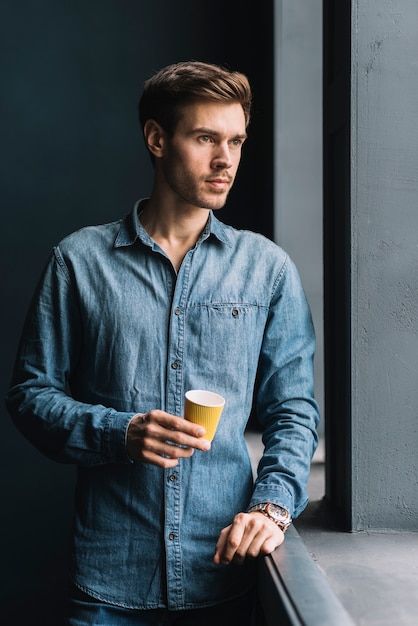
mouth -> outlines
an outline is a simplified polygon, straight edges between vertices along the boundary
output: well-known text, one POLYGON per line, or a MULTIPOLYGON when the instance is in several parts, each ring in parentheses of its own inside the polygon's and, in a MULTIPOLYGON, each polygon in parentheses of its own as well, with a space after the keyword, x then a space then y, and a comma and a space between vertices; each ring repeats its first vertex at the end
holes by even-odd
POLYGON ((212 179, 207 179, 206 181, 212 188, 217 189, 224 189, 230 186, 231 180, 230 178, 218 178, 220 177, 212 179))

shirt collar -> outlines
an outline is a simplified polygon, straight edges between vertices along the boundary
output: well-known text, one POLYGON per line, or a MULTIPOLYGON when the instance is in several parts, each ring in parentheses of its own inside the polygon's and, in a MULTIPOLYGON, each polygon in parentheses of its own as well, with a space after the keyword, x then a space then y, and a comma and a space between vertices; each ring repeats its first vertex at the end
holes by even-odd
MULTIPOLYGON (((138 238, 146 245, 153 246, 154 242, 143 227, 139 219, 141 209, 141 205, 145 203, 147 199, 141 199, 136 202, 132 210, 122 221, 114 243, 114 248, 125 247, 133 245, 138 238)), ((231 243, 226 231, 225 225, 215 217, 212 211, 210 211, 209 218, 207 223, 199 239, 199 243, 213 235, 222 243, 231 246, 231 243)))

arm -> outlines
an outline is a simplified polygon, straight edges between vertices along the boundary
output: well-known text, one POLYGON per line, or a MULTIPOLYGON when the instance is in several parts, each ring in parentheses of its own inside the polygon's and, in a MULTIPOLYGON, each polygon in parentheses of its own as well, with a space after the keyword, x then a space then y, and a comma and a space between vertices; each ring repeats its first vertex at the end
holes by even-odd
POLYGON ((264 452, 259 464, 257 477, 249 509, 262 502, 271 502, 286 509, 292 519, 300 514, 307 504, 306 488, 312 457, 318 443, 317 426, 319 419, 318 407, 314 397, 313 361, 315 349, 315 336, 310 311, 298 273, 292 261, 288 258, 276 284, 272 298, 259 361, 256 395, 256 410, 263 432, 264 452))
MULTIPOLYGON (((247 511, 262 503, 270 502, 286 510, 291 517, 298 515, 307 504, 306 488, 312 456, 317 444, 316 427, 319 419, 317 406, 313 394, 313 359, 315 344, 314 332, 309 309, 295 265, 288 259, 276 282, 260 354, 256 395, 256 406, 259 420, 263 427, 264 453, 260 461, 254 489, 247 511)), ((231 525, 221 531, 214 559, 216 563, 227 562, 241 562, 246 554, 251 557, 269 553, 283 541, 283 532, 271 521, 256 511, 247 514, 241 513, 236 516, 231 525)))
POLYGON ((111 462, 127 461, 125 442, 125 430, 134 413, 124 413, 102 405, 89 404, 75 400, 71 394, 71 379, 79 361, 82 348, 82 321, 75 290, 59 253, 54 251, 40 281, 31 303, 26 319, 17 356, 11 385, 5 402, 16 426, 34 446, 51 459, 66 463, 78 463, 82 465, 95 465, 111 462))

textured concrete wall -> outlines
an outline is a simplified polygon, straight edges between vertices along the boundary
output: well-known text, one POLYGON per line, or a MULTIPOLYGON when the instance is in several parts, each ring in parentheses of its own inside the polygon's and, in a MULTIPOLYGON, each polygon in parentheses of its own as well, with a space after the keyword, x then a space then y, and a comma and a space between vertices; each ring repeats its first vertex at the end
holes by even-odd
POLYGON ((353 525, 355 529, 382 528, 417 530, 418 516, 418 115, 418 3, 414 0, 355 0, 353 4, 352 29, 352 384, 352 435, 353 525))

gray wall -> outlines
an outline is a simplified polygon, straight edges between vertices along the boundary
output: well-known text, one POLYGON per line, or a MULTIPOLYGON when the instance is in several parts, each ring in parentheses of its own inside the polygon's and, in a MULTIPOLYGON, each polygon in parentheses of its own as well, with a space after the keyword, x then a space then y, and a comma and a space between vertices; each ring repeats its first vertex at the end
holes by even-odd
POLYGON ((320 436, 324 435, 324 421, 323 398, 324 393, 323 348, 322 203, 322 0, 275 0, 275 165, 274 173, 275 195, 275 239, 290 255, 298 267, 311 308, 317 337, 317 350, 315 360, 315 390, 322 417, 319 427, 320 436))
POLYGON ((352 2, 352 28, 351 140, 352 144, 351 179, 352 310, 351 348, 352 352, 352 523, 354 529, 381 528, 416 530, 418 517, 418 151, 418 35, 418 3, 414 0, 399 0, 395 3, 376 0, 357 0, 352 2))

